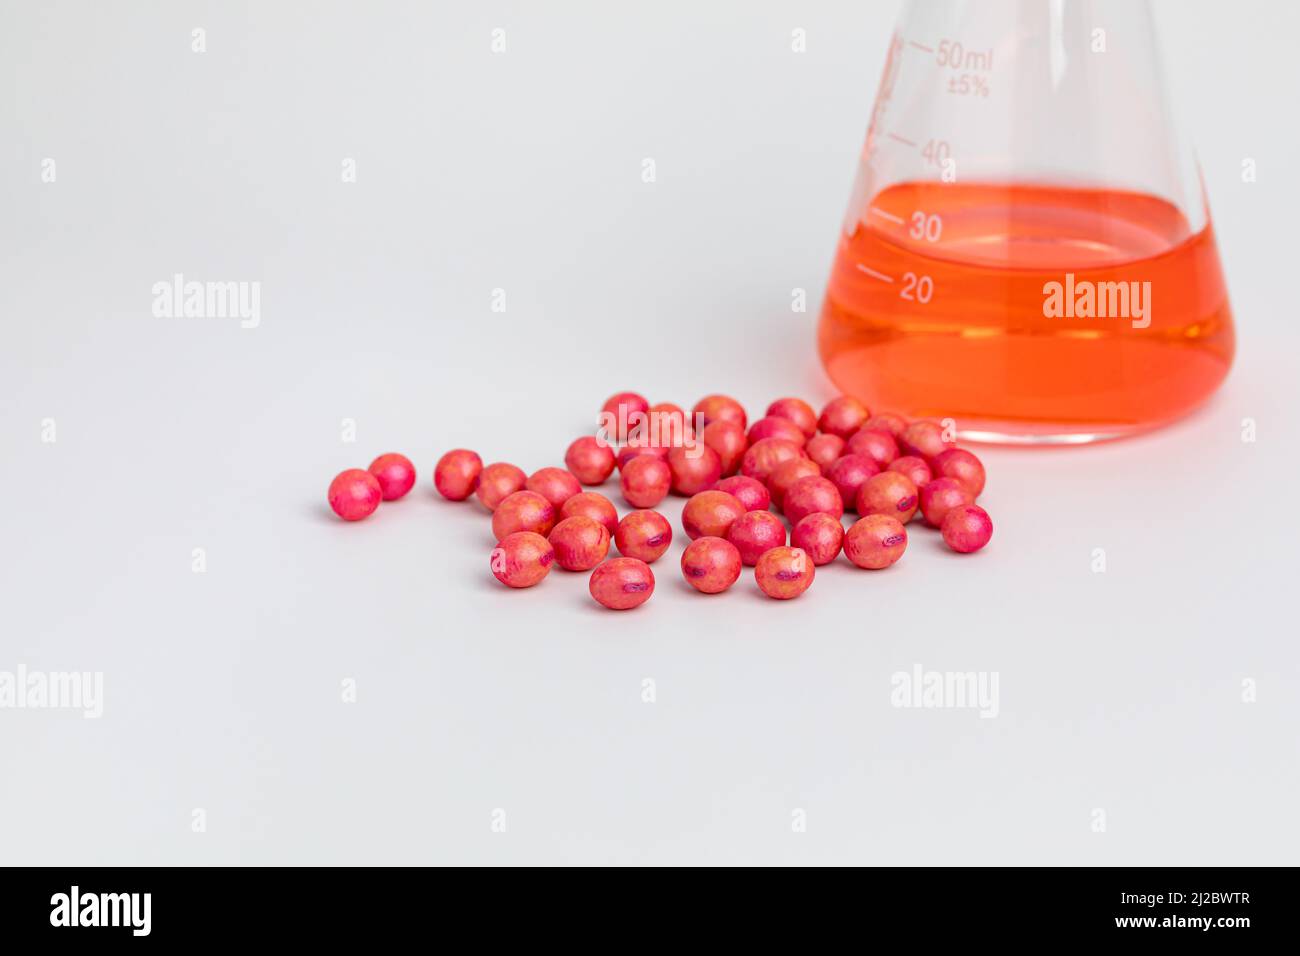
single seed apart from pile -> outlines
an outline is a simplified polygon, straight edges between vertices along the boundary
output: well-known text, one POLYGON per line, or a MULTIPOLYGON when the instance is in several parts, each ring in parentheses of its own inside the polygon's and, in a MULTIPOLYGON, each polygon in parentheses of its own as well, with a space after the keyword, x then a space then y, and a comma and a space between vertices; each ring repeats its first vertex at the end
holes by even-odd
MULTIPOLYGON (((475 452, 465 449, 456 449, 446 453, 440 458, 435 467, 434 477, 435 487, 441 495, 449 500, 462 501, 480 487, 480 477, 484 469, 480 458, 475 452)), ((521 471, 519 488, 524 483, 521 471)))
POLYGON ((919 490, 920 507, 925 523, 933 528, 940 528, 948 512, 954 508, 974 503, 974 498, 962 484, 953 478, 941 477, 933 479, 919 490))
POLYGON ((706 490, 691 497, 683 508, 682 517, 683 528, 692 540, 704 537, 725 537, 731 526, 746 510, 743 504, 733 495, 717 490, 706 490))
POLYGON ((706 397, 697 402, 693 409, 693 414, 702 415, 706 426, 715 421, 722 420, 729 421, 736 425, 743 431, 747 426, 747 415, 742 405, 730 396, 715 394, 706 397))
POLYGON ((906 549, 908 538, 906 530, 901 522, 887 515, 873 514, 860 519, 851 526, 844 536, 843 549, 846 556, 854 564, 861 568, 872 570, 879 570, 890 566, 900 558, 906 549))
POLYGON ((731 494, 740 500, 746 511, 766 511, 771 503, 770 493, 764 483, 754 478, 738 475, 721 480, 714 489, 731 494))
POLYGON ((993 526, 989 515, 982 507, 972 504, 958 506, 949 510, 942 523, 941 530, 945 542, 951 549, 960 553, 969 553, 977 551, 984 547, 990 540, 993 532, 993 526))
POLYGON ((606 558, 610 544, 610 535, 605 526, 590 518, 582 516, 574 516, 560 521, 549 534, 548 539, 555 551, 555 561, 564 569, 570 571, 583 571, 590 570, 606 558))
POLYGON ((670 450, 667 461, 672 476, 671 488, 674 493, 688 497, 713 487, 721 477, 722 471, 721 461, 717 453, 703 443, 693 443, 692 445, 675 447, 670 450))
POLYGON ((416 471, 410 460, 401 454, 387 453, 374 459, 367 470, 376 478, 380 485, 383 500, 388 501, 399 499, 409 492, 416 480, 416 471))
POLYGON ((867 407, 857 400, 849 396, 839 396, 828 403, 823 409, 818 423, 821 431, 847 439, 862 426, 869 415, 867 407))
POLYGON ((985 470, 979 458, 967 450, 958 448, 948 448, 933 459, 933 472, 935 476, 955 479, 968 489, 975 499, 982 493, 985 485, 985 470))
POLYGON ((668 548, 672 539, 671 525, 663 515, 651 510, 640 510, 629 513, 618 524, 615 535, 615 544, 623 556, 651 563, 658 559, 668 548))
POLYGON ((818 434, 807 442, 804 449, 809 458, 818 464, 824 472, 829 468, 831 464, 845 453, 845 440, 836 435, 828 434, 818 434))
POLYGON ((898 458, 891 462, 886 470, 906 475, 920 491, 932 478, 931 469, 924 459, 913 455, 906 455, 898 458))
POLYGON ((497 579, 511 588, 525 588, 534 586, 547 576, 554 560, 554 550, 545 537, 536 532, 514 532, 501 540, 491 553, 490 568, 497 579))
POLYGON ((817 513, 826 513, 838 520, 844 513, 842 498, 836 485, 829 480, 820 476, 811 476, 800 479, 785 494, 783 511, 793 526, 809 515, 817 513))
POLYGON ((791 545, 805 551, 816 566, 822 566, 834 560, 841 550, 844 534, 844 530, 839 518, 824 512, 816 512, 808 515, 800 520, 795 526, 791 534, 791 545))
POLYGON ((620 482, 623 495, 626 501, 635 508, 651 508, 662 502, 669 492, 672 482, 672 472, 666 460, 650 455, 640 455, 627 462, 621 473, 620 482))
POLYGON ((535 492, 525 490, 514 493, 503 500, 493 513, 492 530, 498 542, 513 533, 521 531, 531 531, 546 537, 554 526, 556 518, 556 509, 546 498, 535 492))
POLYGON ((653 572, 645 562, 632 558, 613 558, 599 566, 593 571, 589 584, 590 593, 597 602, 610 609, 623 610, 635 608, 646 602, 653 592, 655 585, 653 572))
POLYGON ((515 465, 507 463, 494 463, 483 468, 478 480, 477 494, 478 500, 490 511, 494 511, 502 501, 510 495, 524 489, 527 479, 525 473, 515 465))
POLYGON ((774 599, 785 600, 796 598, 806 591, 814 579, 815 571, 813 562, 806 552, 799 548, 777 547, 764 553, 755 567, 755 576, 757 584, 766 595, 774 599))
POLYGON ((879 473, 879 468, 873 460, 860 455, 845 455, 835 461, 827 471, 825 477, 832 481, 840 492, 845 511, 857 508, 858 493, 866 481, 879 473))
POLYGON ((751 511, 743 515, 732 524, 727 534, 727 540, 736 546, 745 566, 754 566, 765 552, 786 545, 786 529, 780 518, 768 511, 751 511))
POLYGON ((731 543, 719 537, 707 536, 693 541, 683 552, 681 566, 684 578, 693 587, 702 593, 713 594, 727 590, 741 576, 742 564, 738 549, 731 543))
POLYGON ((566 468, 582 483, 588 485, 599 485, 606 481, 613 472, 616 461, 614 451, 607 443, 594 436, 583 436, 573 441, 566 450, 565 461, 566 468))
POLYGON ((779 511, 784 509, 786 492, 797 482, 806 477, 822 475, 820 467, 809 458, 794 458, 782 462, 773 469, 766 482, 773 503, 779 511))
POLYGON ((328 488, 327 497, 330 506, 337 515, 347 521, 355 521, 363 519, 375 511, 382 499, 382 492, 379 482, 369 471, 354 468, 343 471, 333 479, 328 488))
POLYGON ((856 504, 859 515, 883 514, 895 518, 905 524, 912 518, 918 507, 918 493, 915 485, 905 475, 886 471, 867 479, 859 490, 856 504))
POLYGON ((766 417, 776 417, 788 419, 799 427, 806 438, 812 438, 818 430, 818 416, 811 406, 806 402, 797 398, 782 398, 771 403, 766 412, 766 417))
POLYGON ((603 524, 612 536, 615 532, 618 524, 617 510, 611 501, 603 495, 596 492, 584 492, 567 499, 560 510, 560 519, 578 516, 585 516, 603 524))
POLYGON ((535 472, 527 479, 526 488, 546 498, 557 510, 570 498, 582 492, 581 484, 576 477, 566 470, 554 467, 546 467, 535 472))

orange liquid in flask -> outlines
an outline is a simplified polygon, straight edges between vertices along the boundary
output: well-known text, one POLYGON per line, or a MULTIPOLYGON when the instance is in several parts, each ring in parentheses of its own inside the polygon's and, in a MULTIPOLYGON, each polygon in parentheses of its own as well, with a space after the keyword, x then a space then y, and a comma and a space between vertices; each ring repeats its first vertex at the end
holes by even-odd
POLYGON ((966 437, 999 441, 1084 441, 1119 436, 1157 426, 1190 411, 1208 397, 1228 373, 1234 350, 1233 322, 1211 226, 1194 233, 1177 207, 1154 196, 1113 190, 1009 184, 916 182, 892 186, 877 195, 850 232, 841 237, 821 317, 818 346, 834 384, 876 409, 918 416, 952 416, 966 437))

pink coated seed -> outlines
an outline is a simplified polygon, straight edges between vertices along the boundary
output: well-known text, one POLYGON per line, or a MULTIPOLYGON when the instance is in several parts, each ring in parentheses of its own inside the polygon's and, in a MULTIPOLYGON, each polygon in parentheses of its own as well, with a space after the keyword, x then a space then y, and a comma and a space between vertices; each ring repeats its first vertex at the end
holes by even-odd
POLYGON ((514 493, 524 489, 527 479, 525 473, 515 465, 507 463, 493 463, 482 469, 478 482, 477 493, 478 500, 490 511, 494 511, 505 498, 514 493))
POLYGON ((826 472, 825 476, 834 483, 840 493, 845 511, 856 508, 859 490, 866 481, 879 473, 879 467, 873 460, 860 455, 845 455, 834 462, 826 472))
POLYGON ((672 539, 671 525, 663 515, 651 510, 640 510, 629 513, 618 524, 615 535, 615 544, 622 555, 629 558, 635 558, 648 563, 654 563, 668 548, 672 539))
POLYGON ((805 438, 812 438, 818 430, 818 415, 807 402, 797 398, 782 398, 771 403, 766 412, 766 417, 775 417, 787 419, 800 428, 805 438))
POLYGON ((410 460, 401 454, 387 453, 374 459, 367 470, 378 480, 384 501, 399 499, 409 492, 416 480, 416 471, 410 460))
POLYGON ((671 487, 673 475, 668 463, 664 460, 652 455, 640 455, 630 460, 623 468, 620 478, 620 485, 625 500, 635 508, 650 508, 659 504, 667 495, 671 487))
POLYGON ((755 567, 755 579, 760 589, 769 597, 780 600, 796 599, 809 588, 815 576, 814 563, 808 554, 800 548, 776 547, 764 553, 755 567))
POLYGON ((534 472, 527 480, 525 488, 543 496, 558 510, 568 499, 582 492, 582 488, 578 479, 567 470, 555 467, 546 467, 534 472))
POLYGON ((549 534, 548 539, 554 549, 556 562, 564 569, 570 571, 588 571, 606 558, 610 545, 610 535, 605 526, 590 518, 582 516, 574 516, 560 521, 549 534))
POLYGON ((797 424, 787 418, 770 416, 756 421, 749 429, 747 437, 751 445, 764 439, 779 439, 791 442, 798 447, 802 447, 806 443, 807 437, 797 424))
POLYGON ((444 498, 455 501, 465 500, 480 487, 481 475, 484 471, 481 459, 475 452, 465 449, 457 449, 448 452, 441 457, 435 466, 434 477, 435 487, 444 498))
POLYGON ((706 425, 701 434, 701 441, 718 455, 723 475, 733 475, 738 468, 748 445, 748 441, 745 430, 739 425, 730 420, 716 420, 706 425))
POLYGON ((742 562, 738 549, 730 542, 716 536, 705 536, 694 541, 684 550, 681 560, 681 567, 684 579, 700 593, 713 594, 728 590, 738 579, 742 570, 742 562))
POLYGON ((684 410, 672 403, 658 403, 649 409, 649 436, 652 443, 671 448, 688 443, 694 436, 694 431, 684 410))
POLYGON ((905 527, 898 519, 885 515, 873 514, 861 518, 850 527, 844 536, 843 549, 847 558, 858 567, 870 570, 881 570, 895 563, 903 554, 906 549, 908 537, 905 527))
POLYGON ((784 509, 786 492, 797 482, 806 477, 822 475, 820 467, 810 459, 801 457, 783 461, 772 470, 766 482, 773 503, 779 511, 784 509))
POLYGON ((944 541, 951 549, 960 553, 971 553, 981 549, 990 541, 993 531, 993 526, 989 515, 982 507, 972 504, 965 504, 951 509, 943 519, 941 530, 944 541))
POLYGON ((500 541, 490 554, 490 568, 497 579, 511 588, 526 588, 534 586, 547 576, 555 557, 554 550, 546 538, 537 533, 525 531, 510 534, 500 541))
POLYGON ((617 457, 617 467, 620 473, 633 458, 646 455, 666 461, 669 450, 667 447, 630 443, 622 448, 617 457))
POLYGON ((706 426, 720 420, 728 421, 736 425, 743 431, 747 428, 747 415, 742 405, 732 397, 719 394, 713 394, 701 399, 693 408, 693 415, 701 415, 706 426))
POLYGON ((948 512, 955 508, 974 503, 974 499, 967 488, 953 478, 940 477, 933 479, 920 489, 919 495, 921 511, 926 524, 935 528, 940 528, 948 512))
POLYGON ((607 442, 593 436, 583 436, 573 441, 566 450, 565 461, 566 468, 584 485, 599 485, 605 482, 613 472, 616 461, 614 451, 607 442))
POLYGON ((655 583, 654 574, 645 562, 632 558, 623 557, 612 559, 597 567, 590 578, 589 589, 593 598, 604 607, 615 610, 625 610, 635 608, 646 602, 654 591, 655 583))
POLYGON ((682 525, 688 537, 693 540, 703 537, 725 537, 732 524, 746 512, 745 506, 731 494, 716 490, 707 490, 696 494, 687 501, 682 511, 682 525))
POLYGON ((648 401, 642 396, 633 392, 620 392, 610 397, 602 407, 600 424, 610 438, 616 441, 625 441, 632 430, 645 422, 650 407, 648 401))
POLYGON ((791 534, 791 545, 805 551, 816 566, 822 566, 831 562, 841 551, 844 534, 844 530, 839 518, 824 512, 815 512, 807 515, 795 525, 791 534))
POLYGON ((671 487, 673 493, 689 497, 712 487, 720 480, 722 473, 721 459, 714 450, 701 442, 694 442, 690 445, 675 447, 670 450, 667 461, 672 476, 671 487))
POLYGON ((897 442, 905 454, 917 456, 929 461, 953 446, 945 439, 946 429, 941 423, 931 420, 919 420, 908 425, 897 442))
POLYGON ((933 477, 929 466, 924 459, 917 456, 908 455, 897 458, 891 462, 886 470, 906 475, 916 485, 918 489, 922 489, 933 477))
POLYGON ((837 520, 844 514, 843 501, 836 484, 821 476, 810 476, 802 478, 791 486, 785 495, 783 509, 785 515, 792 525, 798 524, 801 520, 811 514, 822 513, 828 514, 837 520))
POLYGON ((583 492, 568 499, 559 510, 561 519, 578 516, 588 517, 602 524, 612 537, 618 527, 618 517, 616 507, 604 495, 594 492, 583 492))
POLYGON ((902 416, 892 413, 878 413, 868 418, 863 424, 862 428, 888 432, 896 440, 901 436, 908 424, 907 420, 902 416))
POLYGON ((859 489, 856 505, 858 513, 863 516, 882 514, 892 517, 904 524, 911 520, 917 510, 919 502, 917 488, 907 476, 894 472, 885 471, 870 478, 859 489))
POLYGON ((805 453, 825 471, 833 462, 844 454, 845 440, 836 435, 828 434, 819 434, 809 439, 804 449, 805 453))
POLYGON ((493 513, 492 522, 493 535, 500 541, 514 532, 531 531, 546 537, 555 525, 557 510, 542 494, 527 490, 510 495, 500 503, 493 513))
POLYGON ((986 478, 985 470, 979 458, 969 451, 959 448, 949 448, 933 458, 933 471, 936 476, 955 479, 968 489, 973 497, 977 498, 984 490, 986 478))
POLYGON ((860 429, 846 442, 846 454, 858 454, 871 459, 883 470, 898 457, 899 449, 893 437, 887 432, 864 429, 860 429))
POLYGON ((759 441, 749 447, 742 459, 741 474, 765 482, 775 467, 784 461, 795 458, 803 457, 802 449, 798 445, 782 439, 768 438, 759 441))
POLYGON ((819 430, 847 439, 860 428, 870 414, 866 406, 850 396, 842 395, 830 401, 823 409, 819 421, 819 430))
POLYGON ((727 540, 737 547, 745 566, 754 566, 764 553, 774 548, 784 546, 787 539, 785 526, 776 515, 768 511, 752 511, 744 514, 733 523, 727 534, 727 540))
POLYGON ((354 468, 343 471, 332 480, 328 488, 327 497, 330 506, 337 515, 347 521, 355 521, 363 519, 375 511, 382 499, 382 491, 379 481, 368 471, 354 468))
POLYGON ((715 486, 715 490, 726 492, 736 497, 742 504, 746 511, 767 511, 771 503, 770 493, 765 485, 757 479, 740 475, 736 475, 722 480, 715 486))

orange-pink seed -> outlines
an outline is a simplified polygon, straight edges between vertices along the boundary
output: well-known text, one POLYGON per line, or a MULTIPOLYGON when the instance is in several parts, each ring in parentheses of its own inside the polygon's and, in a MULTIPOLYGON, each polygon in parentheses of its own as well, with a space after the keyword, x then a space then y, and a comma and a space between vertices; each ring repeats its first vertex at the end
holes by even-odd
POLYGON ((713 594, 727 590, 738 580, 742 569, 742 563, 738 549, 733 544, 719 537, 705 536, 694 541, 684 550, 681 560, 681 567, 684 579, 700 593, 713 594))
POLYGON ((847 439, 860 428, 870 414, 866 406, 851 396, 841 395, 827 403, 823 409, 819 419, 819 429, 823 432, 834 434, 842 438, 847 439))
POLYGON ((809 476, 796 481, 785 494, 783 511, 793 526, 809 515, 824 512, 837 520, 844 514, 843 501, 836 484, 825 478, 820 476, 809 476))
POLYGON ((527 479, 526 474, 515 465, 507 463, 493 463, 483 468, 479 476, 476 494, 479 501, 490 511, 494 511, 505 498, 514 493, 524 489, 527 479))
POLYGON ((771 403, 766 412, 766 417, 777 417, 787 419, 799 427, 806 438, 812 438, 817 432, 818 418, 817 414, 809 404, 801 399, 795 398, 782 398, 771 403))
POLYGON ((691 497, 685 504, 682 514, 682 525, 689 538, 693 540, 703 537, 725 537, 732 524, 746 512, 745 506, 731 494, 716 490, 706 490, 691 497))
POLYGON ((804 550, 809 555, 815 566, 822 566, 831 562, 841 551, 844 534, 844 529, 839 518, 824 512, 816 512, 808 515, 800 520, 794 527, 791 534, 791 545, 804 550))
POLYGON ((500 541, 490 554, 490 569, 498 580, 512 588, 526 588, 534 586, 547 576, 554 560, 554 550, 546 538, 537 533, 524 531, 510 534, 500 541))
POLYGON ((560 515, 562 519, 581 515, 592 519, 604 525, 612 537, 618 527, 618 517, 616 508, 608 498, 598 492, 583 492, 567 500, 560 509, 560 515))
POLYGON ((785 546, 787 538, 785 525, 776 515, 768 511, 752 511, 744 514, 732 524, 726 537, 739 551, 743 563, 747 566, 754 566, 764 553, 774 548, 785 546))
POLYGON ((809 555, 800 548, 776 547, 764 553, 755 567, 755 579, 760 589, 769 597, 780 600, 796 599, 809 588, 815 576, 815 567, 809 555))
POLYGON ((444 498, 455 501, 465 500, 480 487, 481 474, 485 471, 481 458, 475 452, 465 449, 455 449, 444 454, 435 465, 434 476, 435 487, 444 498))
POLYGON ((610 544, 610 535, 605 526, 590 518, 583 516, 574 516, 560 521, 549 534, 548 539, 554 549, 556 562, 564 569, 570 571, 583 571, 590 570, 606 558, 610 544))
POLYGON ((820 467, 810 459, 801 457, 783 461, 772 470, 766 482, 773 503, 778 510, 784 510, 786 493, 795 483, 807 477, 822 475, 820 467))
POLYGON ((625 500, 635 508, 651 508, 662 502, 669 492, 672 482, 672 472, 667 462, 653 455, 640 455, 627 462, 620 475, 620 485, 625 500))
POLYGON ((616 461, 614 451, 606 441, 594 436, 583 436, 573 441, 566 450, 565 461, 566 468, 584 485, 599 485, 605 482, 613 472, 616 461))
POLYGON ((845 440, 835 435, 822 433, 817 435, 810 439, 805 446, 805 453, 825 471, 836 460, 844 454, 845 440))
POLYGON ((627 514, 618 524, 614 540, 619 551, 623 556, 651 563, 657 560, 668 548, 672 539, 672 529, 667 519, 660 513, 650 510, 638 510, 627 514))
POLYGON ((347 521, 361 520, 374 512, 382 500, 382 491, 379 481, 369 471, 354 468, 343 471, 332 480, 327 491, 327 500, 332 510, 340 517, 347 521))
POLYGON ((492 522, 493 534, 499 541, 516 532, 529 531, 546 536, 555 525, 556 509, 545 497, 533 491, 523 490, 510 495, 499 504, 493 513, 492 522))
POLYGON ((604 607, 616 610, 625 610, 635 608, 646 602, 654 592, 655 582, 653 572, 645 562, 632 558, 613 558, 599 566, 593 571, 589 584, 589 590, 593 598, 604 607))
POLYGON ((919 501, 917 488, 904 474, 886 471, 867 479, 859 490, 856 503, 858 513, 862 515, 881 514, 890 516, 905 524, 913 517, 917 510, 919 501))
POLYGON ((900 521, 887 515, 873 514, 861 518, 850 527, 844 536, 843 549, 846 556, 852 563, 863 569, 878 570, 888 567, 896 562, 906 550, 908 538, 906 529, 900 521))

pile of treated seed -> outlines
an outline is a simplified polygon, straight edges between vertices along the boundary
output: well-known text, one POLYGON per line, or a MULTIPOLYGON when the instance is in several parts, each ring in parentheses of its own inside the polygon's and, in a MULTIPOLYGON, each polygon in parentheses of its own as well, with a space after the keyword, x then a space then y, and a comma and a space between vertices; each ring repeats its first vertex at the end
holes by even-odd
MULTIPOLYGON (((795 599, 812 585, 816 569, 843 555, 856 567, 880 571, 900 560, 908 544, 906 525, 918 512, 954 552, 973 553, 988 544, 993 528, 987 512, 975 503, 985 486, 985 469, 975 454, 956 446, 945 424, 929 419, 910 421, 891 413, 874 414, 849 395, 832 399, 819 414, 800 398, 778 398, 752 426, 741 403, 725 395, 708 395, 689 414, 671 402, 651 406, 643 396, 628 392, 612 396, 603 407, 597 434, 574 439, 565 453, 565 468, 545 467, 529 475, 509 462, 484 465, 478 453, 460 448, 444 454, 435 467, 434 482, 442 497, 460 502, 474 495, 490 513, 497 543, 488 562, 495 577, 508 587, 527 588, 542 582, 555 563, 568 572, 590 572, 591 597, 608 609, 627 610, 647 602, 656 587, 651 565, 667 551, 673 536, 671 523, 655 509, 671 493, 687 498, 680 521, 691 542, 680 559, 684 579, 700 593, 727 591, 749 565, 763 594, 776 599, 795 599), (582 487, 603 485, 617 469, 622 498, 635 510, 621 517, 608 497, 582 487), (859 516, 845 531, 841 518, 852 510, 859 516), (611 540, 621 556, 607 560, 611 540)), ((327 492, 331 508, 346 521, 365 519, 381 503, 403 497, 415 484, 415 468, 402 454, 384 454, 366 470, 350 469, 335 477, 327 492)))

